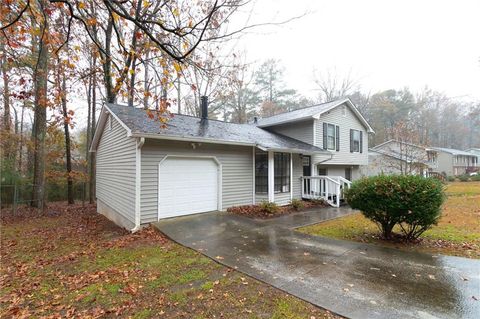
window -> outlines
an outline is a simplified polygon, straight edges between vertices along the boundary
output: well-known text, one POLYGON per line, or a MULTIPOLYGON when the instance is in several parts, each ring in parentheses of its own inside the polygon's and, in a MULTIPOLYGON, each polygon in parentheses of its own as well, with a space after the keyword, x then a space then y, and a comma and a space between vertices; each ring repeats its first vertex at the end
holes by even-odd
MULTIPOLYGON (((274 192, 277 193, 290 192, 290 153, 274 153, 274 192)), ((268 193, 268 153, 256 153, 255 158, 255 193, 268 193)))
POLYGON ((352 129, 350 130, 351 134, 351 152, 361 152, 362 150, 362 132, 358 130, 354 130, 352 129))
POLYGON ((352 169, 350 167, 346 167, 348 168, 345 168, 345 179, 349 180, 350 182, 352 179, 352 169))
POLYGON ((256 153, 255 156, 255 193, 268 193, 268 153, 256 153))
POLYGON ((339 137, 340 133, 339 126, 327 123, 323 123, 323 148, 327 150, 334 150, 339 151, 340 142, 339 137))
POLYGON ((327 149, 331 150, 335 150, 336 135, 335 134, 335 125, 329 124, 327 126, 327 149))
POLYGON ((290 154, 286 153, 274 153, 274 192, 277 193, 290 192, 290 154))
POLYGON ((318 167, 318 175, 321 176, 328 176, 328 172, 327 168, 324 168, 318 167))

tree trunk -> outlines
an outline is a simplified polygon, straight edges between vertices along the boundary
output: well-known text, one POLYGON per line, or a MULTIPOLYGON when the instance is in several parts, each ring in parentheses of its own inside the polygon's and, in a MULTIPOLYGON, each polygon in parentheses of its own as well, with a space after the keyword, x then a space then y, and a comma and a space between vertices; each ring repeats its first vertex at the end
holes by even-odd
MULTIPOLYGON (((45 153, 46 119, 47 93, 48 73, 48 48, 43 38, 38 40, 38 58, 36 67, 33 74, 34 84, 34 111, 33 134, 32 134, 34 150, 33 157, 33 189, 31 207, 43 208, 45 197, 45 153)), ((48 26, 48 21, 44 20, 43 27, 47 34, 48 26)))
POLYGON ((64 118, 64 125, 65 143, 66 159, 67 181, 67 196, 68 204, 74 204, 73 183, 72 171, 71 150, 71 142, 70 137, 68 117, 67 110, 67 106, 66 91, 67 93, 65 74, 66 73, 62 72, 62 89, 61 98, 62 110, 64 118))
MULTIPOLYGON (((10 132, 11 128, 11 119, 10 104, 9 81, 9 77, 7 73, 7 65, 6 56, 4 53, 3 57, 0 62, 1 66, 2 75, 3 81, 3 89, 4 111, 4 127, 6 131, 10 132)), ((3 40, 1 41, 0 42, 0 51, 4 51, 4 44, 3 40)))
POLYGON ((132 71, 130 80, 130 84, 128 88, 128 104, 130 107, 134 107, 134 98, 135 88, 136 70, 136 66, 135 68, 136 60, 136 55, 133 59, 131 69, 132 71))
MULTIPOLYGON (((90 153, 89 170, 89 203, 92 204, 95 202, 95 188, 96 182, 95 184, 96 156, 96 152, 90 153)), ((90 137, 92 140, 95 132, 96 124, 96 84, 97 86, 96 72, 94 72, 92 76, 91 99, 91 123, 90 127, 91 131, 90 133, 90 137)), ((93 68, 96 69, 96 57, 94 54, 93 59, 93 68)))
POLYGON ((19 146, 19 153, 18 170, 20 175, 23 176, 23 149, 24 135, 23 137, 24 131, 23 133, 24 125, 24 117, 25 103, 25 99, 22 106, 21 114, 20 125, 20 142, 18 148, 19 146))

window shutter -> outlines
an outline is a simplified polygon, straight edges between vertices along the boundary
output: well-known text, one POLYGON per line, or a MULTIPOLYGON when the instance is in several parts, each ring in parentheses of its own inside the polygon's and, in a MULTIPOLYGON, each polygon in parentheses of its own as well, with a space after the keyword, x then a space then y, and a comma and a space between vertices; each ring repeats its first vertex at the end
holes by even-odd
POLYGON ((324 122, 323 125, 323 149, 327 150, 327 123, 324 122))
POLYGON ((360 153, 364 152, 363 151, 363 133, 364 132, 360 131, 360 144, 359 142, 360 146, 359 144, 360 149, 360 153))
POLYGON ((339 130, 339 126, 336 126, 336 151, 339 151, 340 149, 340 140, 339 136, 340 136, 339 130))
POLYGON ((353 131, 354 130, 350 129, 350 152, 353 153, 353 131))

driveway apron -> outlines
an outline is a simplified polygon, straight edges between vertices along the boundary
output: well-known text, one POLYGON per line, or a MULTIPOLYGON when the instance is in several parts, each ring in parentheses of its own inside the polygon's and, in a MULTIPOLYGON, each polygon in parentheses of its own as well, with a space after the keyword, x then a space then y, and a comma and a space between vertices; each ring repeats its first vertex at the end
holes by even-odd
POLYGON ((297 232, 295 228, 352 213, 348 208, 326 208, 281 217, 269 220, 256 220, 221 212, 208 213, 168 219, 155 223, 156 227, 173 240, 197 251, 219 262, 318 306, 350 318, 480 318, 480 260, 409 252, 365 244, 307 235, 297 232))

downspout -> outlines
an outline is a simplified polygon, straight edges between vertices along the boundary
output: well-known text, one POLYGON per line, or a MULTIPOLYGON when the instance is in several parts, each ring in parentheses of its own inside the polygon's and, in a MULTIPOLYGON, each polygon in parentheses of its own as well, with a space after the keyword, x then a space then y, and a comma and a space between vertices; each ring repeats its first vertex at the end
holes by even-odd
MULTIPOLYGON (((317 162, 312 165, 312 170, 316 171, 313 168, 314 167, 315 167, 319 164, 324 163, 331 160, 332 158, 333 160, 333 155, 335 154, 330 153, 330 158, 328 158, 319 162, 317 162)), ((314 174, 311 175, 314 176, 314 174)))
POLYGON ((135 225, 130 231, 133 233, 137 231, 141 228, 141 214, 140 210, 141 208, 140 204, 141 200, 140 201, 141 183, 141 149, 145 142, 145 137, 140 137, 142 138, 137 138, 136 154, 136 158, 135 189, 135 225))

